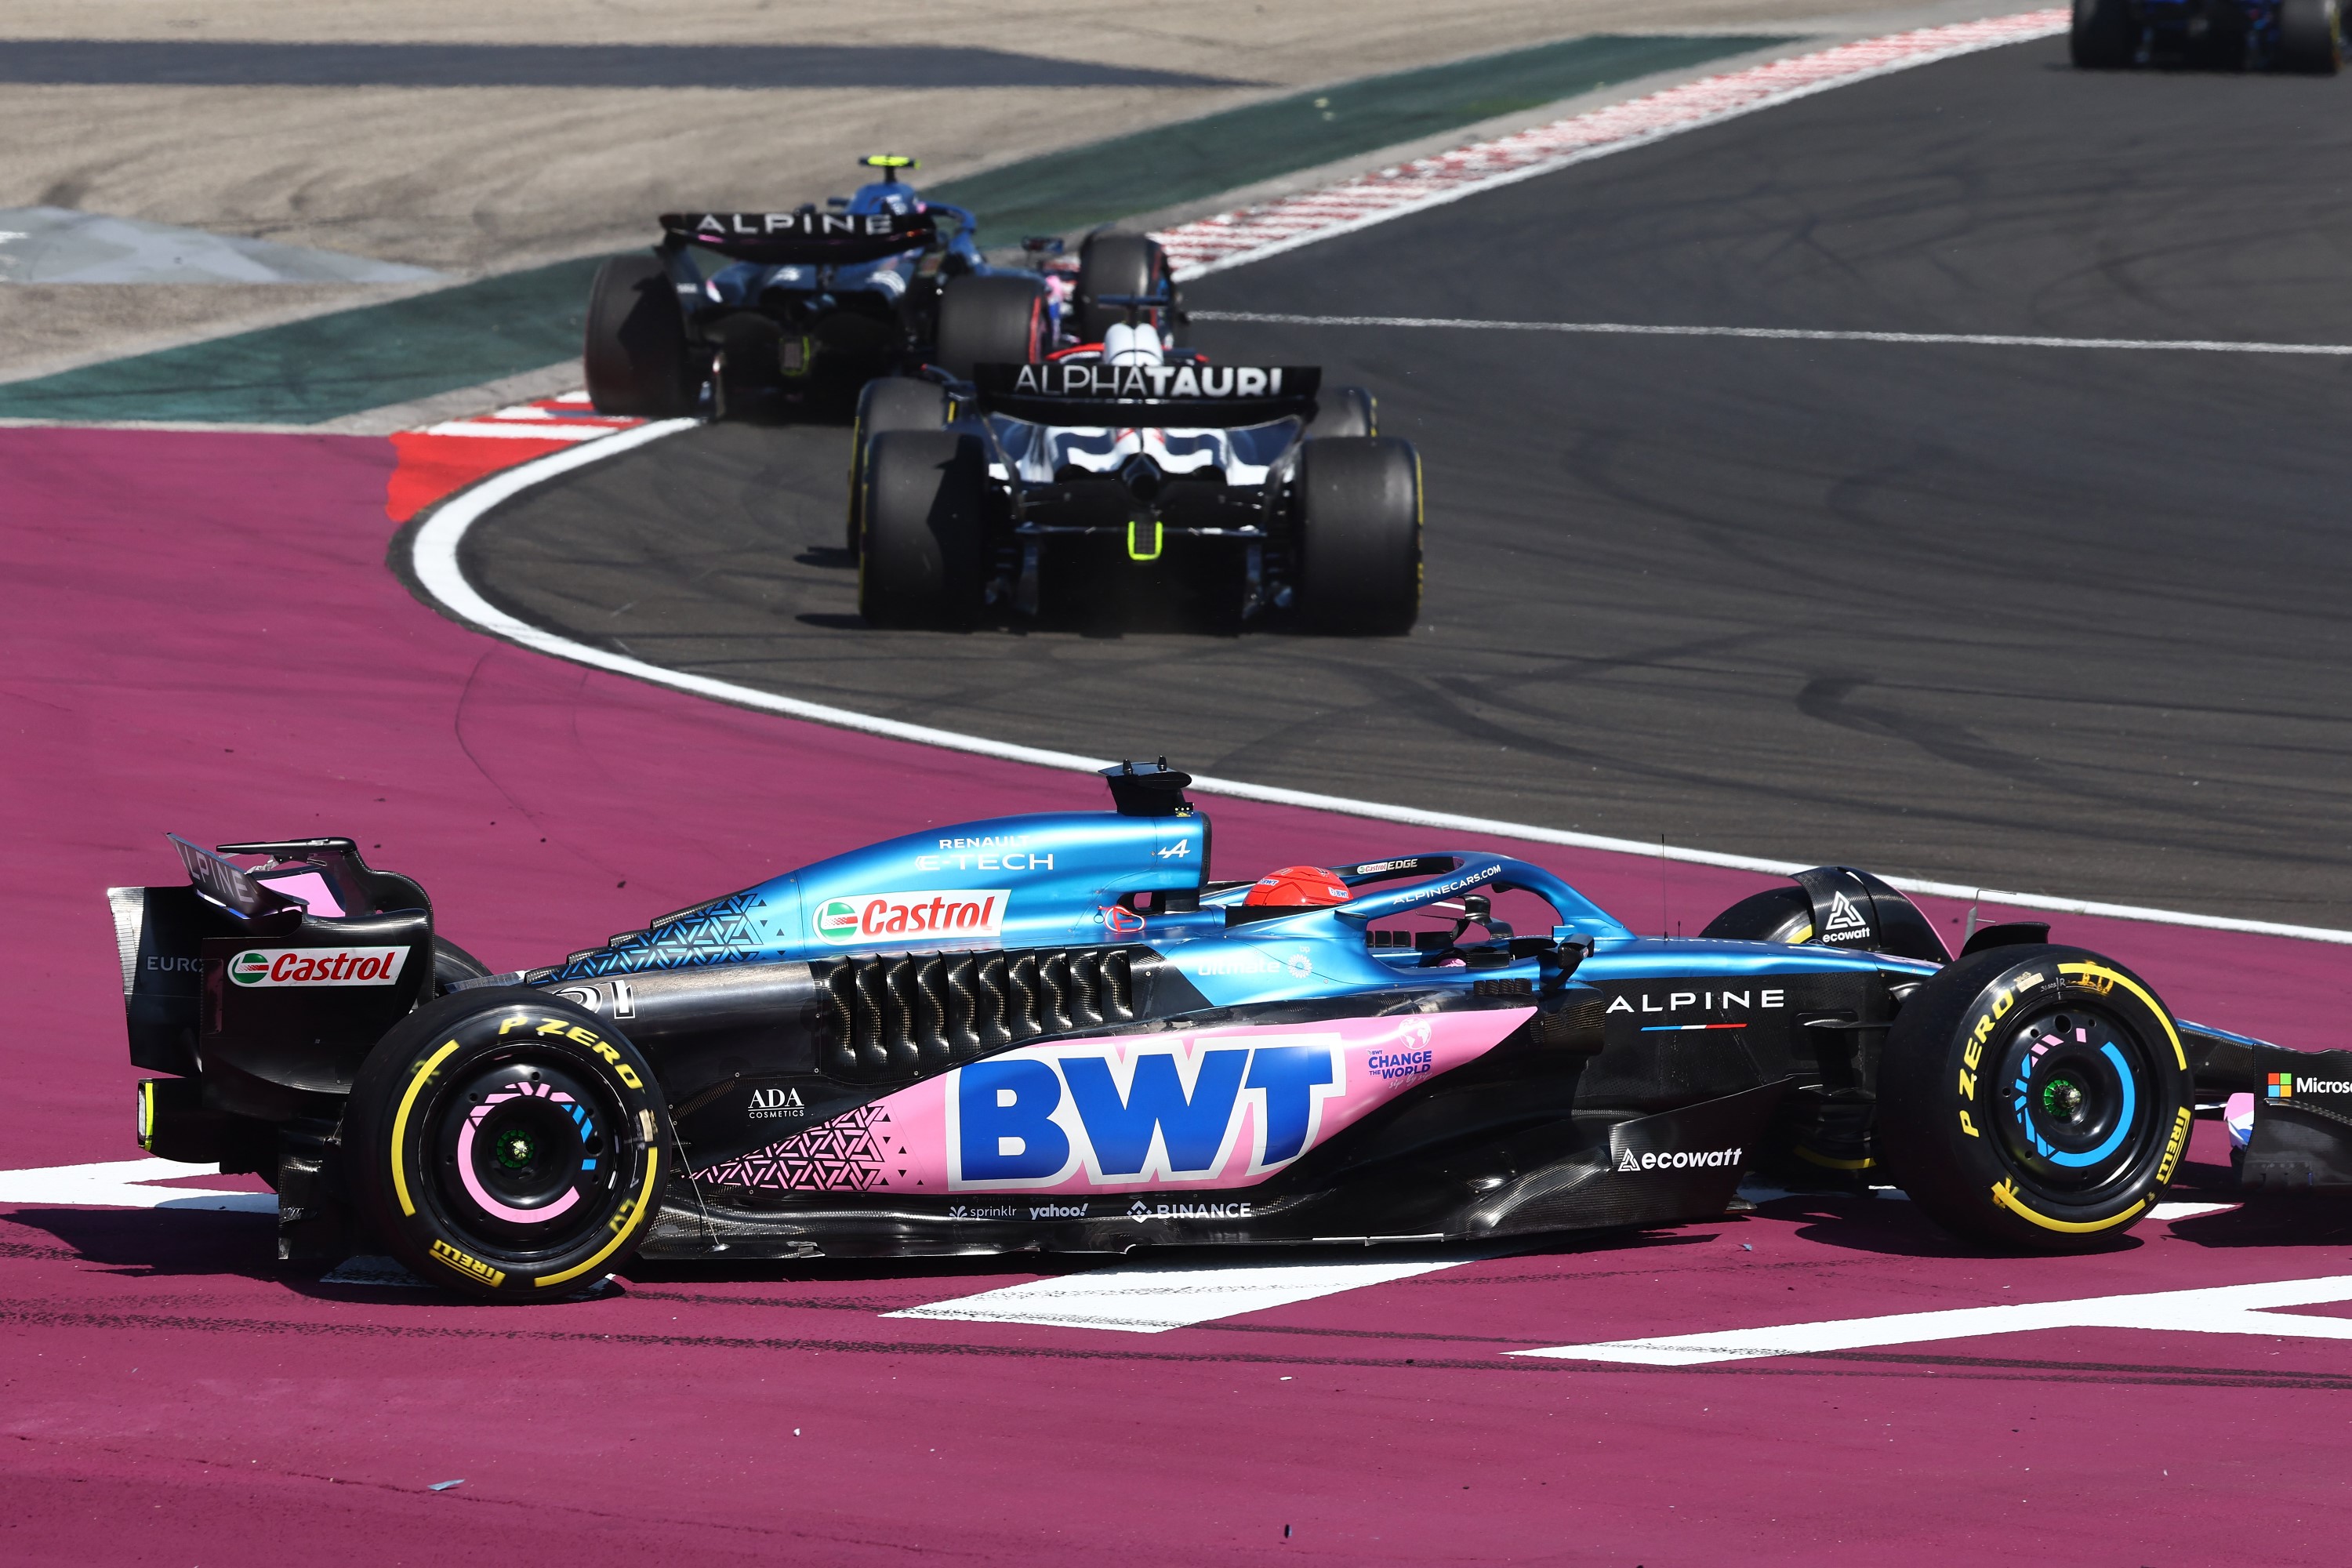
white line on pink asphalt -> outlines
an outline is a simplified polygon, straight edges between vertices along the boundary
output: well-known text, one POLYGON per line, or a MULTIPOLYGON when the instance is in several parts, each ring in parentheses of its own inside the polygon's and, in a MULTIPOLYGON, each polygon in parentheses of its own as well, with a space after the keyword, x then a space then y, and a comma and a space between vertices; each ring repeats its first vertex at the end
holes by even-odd
POLYGON ((1185 279, 1206 275, 1602 156, 1879 75, 2068 30, 2069 13, 2053 8, 1867 39, 1687 83, 1517 133, 1434 154, 1331 186, 1173 226, 1156 235, 1185 279))
POLYGON ((1031 1281, 919 1307, 884 1313, 885 1317, 1022 1324, 1133 1332, 1160 1332, 1411 1278, 1483 1259, 1479 1255, 1465 1253, 1449 1257, 1305 1263, 1265 1262, 1227 1265, 1160 1264, 1113 1268, 1031 1281))

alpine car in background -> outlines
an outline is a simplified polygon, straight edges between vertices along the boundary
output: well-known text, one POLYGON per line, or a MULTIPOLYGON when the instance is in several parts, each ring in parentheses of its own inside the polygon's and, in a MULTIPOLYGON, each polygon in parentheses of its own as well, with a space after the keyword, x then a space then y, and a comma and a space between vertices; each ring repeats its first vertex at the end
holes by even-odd
POLYGON ((1150 314, 1168 310, 1168 295, 1097 297, 1137 318, 1107 327, 1102 342, 1059 352, 1041 361, 978 363, 966 380, 947 373, 873 382, 863 395, 851 479, 861 613, 873 624, 896 626, 960 626, 990 611, 1032 617, 1051 608, 1146 595, 1233 624, 1280 610, 1323 632, 1401 636, 1417 618, 1421 593, 1423 497, 1418 457, 1407 442, 1377 435, 1373 399, 1360 389, 1322 390, 1318 368, 1222 364, 1167 342, 1150 314))
POLYGON ((2074 0, 2069 37, 2073 64, 2083 68, 2118 68, 2139 63, 2199 65, 2225 69, 2264 69, 2334 75, 2341 68, 2343 51, 2340 0, 2074 0))
POLYGON ((601 266, 592 286, 583 353, 588 391, 598 412, 648 417, 691 416, 709 388, 712 416, 724 416, 728 397, 745 394, 830 395, 845 405, 866 379, 932 361, 966 374, 977 362, 1033 357, 1053 347, 1060 290, 1034 270, 992 267, 981 256, 975 216, 964 208, 926 201, 898 175, 917 161, 892 153, 864 159, 882 175, 848 196, 788 212, 707 212, 662 215, 663 237, 650 254, 613 258, 601 266), (696 251, 713 252, 726 262, 706 279, 696 259, 696 251))
POLYGON ((1884 1167, 1929 1215, 1965 1237, 2000 1247, 2065 1252, 2105 1245, 2153 1208, 2180 1163, 2199 1104, 2269 1087, 2248 1109, 2247 1185, 2352 1186, 2352 1053, 2301 1054, 2175 1019, 2142 977, 2024 922, 1977 931, 1957 959, 1907 900, 1865 872, 1826 867, 1735 905, 1696 939, 1641 936, 1540 866, 1462 849, 1210 881, 1211 828, 1165 763, 1108 769, 1114 811, 1021 816, 927 829, 817 862, 527 971, 491 975, 445 940, 417 883, 367 866, 348 838, 179 848, 187 884, 111 889, 133 1062, 161 1075, 139 1085, 141 1143, 156 1155, 262 1173, 278 1192, 280 1257, 321 1261, 384 1247, 432 1282, 482 1296, 543 1300, 586 1290, 633 1258, 943 1257, 1028 1249, 1118 1253, 1152 1245, 1495 1241, 1717 1218, 1751 1167, 1884 1167))

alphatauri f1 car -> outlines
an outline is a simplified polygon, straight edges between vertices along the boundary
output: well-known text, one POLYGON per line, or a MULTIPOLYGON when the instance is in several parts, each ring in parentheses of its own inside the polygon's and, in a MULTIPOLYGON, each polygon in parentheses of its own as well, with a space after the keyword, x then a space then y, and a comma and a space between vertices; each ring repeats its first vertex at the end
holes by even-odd
POLYGON ((1280 611, 1321 632, 1395 636, 1409 631, 1418 615, 1422 581, 1423 498, 1419 458, 1409 443, 1376 434, 1374 400, 1360 388, 1322 389, 1316 367, 1222 364, 1167 342, 1150 312, 1168 313, 1166 294, 1102 297, 1139 318, 1109 325, 1102 341, 1024 363, 980 363, 964 381, 947 374, 876 380, 862 394, 850 480, 852 543, 860 559, 859 610, 873 624, 898 626, 960 626, 991 611, 1033 617, 1049 606, 1147 600, 1233 625, 1280 611))
POLYGON ((1885 1168, 1942 1225, 1996 1247, 2066 1251, 2103 1245, 2150 1211, 2179 1167, 2199 1106, 2258 1089, 2241 1177, 2249 1186, 2352 1186, 2352 1053, 2297 1053, 2176 1019, 2140 976, 2023 923, 1979 930, 1956 959, 1916 907, 1870 874, 1825 867, 1732 906, 1697 939, 1640 936, 1543 868, 1484 850, 1419 853, 1338 868, 1285 867, 1248 883, 1206 880, 1212 828, 1165 763, 1109 770, 1114 811, 1011 816, 916 832, 813 864, 529 971, 491 975, 443 938, 418 884, 367 866, 347 838, 179 847, 187 884, 112 889, 133 1062, 161 1074, 139 1086, 141 1142, 154 1154, 263 1173, 278 1191, 282 1258, 323 1259, 386 1247, 430 1281, 484 1296, 544 1300, 585 1290, 632 1258, 922 1257, 1037 1249, 1114 1253, 1161 1244, 1469 1243, 1703 1220, 1722 1215, 1751 1167, 1885 1168))
POLYGON ((866 379, 933 361, 965 374, 978 362, 1031 357, 1053 348, 1067 284, 1033 270, 992 267, 982 257, 974 215, 961 207, 925 200, 898 174, 917 161, 893 153, 866 158, 882 175, 850 195, 786 212, 707 212, 662 215, 663 237, 651 253, 613 258, 602 265, 592 285, 583 358, 588 391, 599 412, 651 417, 692 416, 709 392, 710 414, 723 417, 730 395, 833 394, 845 406, 866 379), (725 262, 705 278, 696 253, 713 253, 725 262))
POLYGON ((2203 66, 2224 69, 2263 69, 2335 75, 2342 67, 2343 51, 2340 0, 2074 0, 2070 34, 2071 58, 2079 68, 2116 68, 2141 63, 2203 66))

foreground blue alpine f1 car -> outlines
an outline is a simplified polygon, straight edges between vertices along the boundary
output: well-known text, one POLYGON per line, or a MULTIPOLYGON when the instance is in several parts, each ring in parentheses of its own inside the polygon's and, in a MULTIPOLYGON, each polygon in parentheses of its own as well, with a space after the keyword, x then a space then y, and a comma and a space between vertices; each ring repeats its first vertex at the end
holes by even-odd
POLYGON ((2151 1210, 2180 1164, 2195 1112, 2289 1074, 2294 1090, 2256 1103, 2241 1173, 2250 1186, 2352 1184, 2352 1053, 2301 1054, 2175 1019, 2138 975, 2023 923, 1979 930, 1956 959, 1909 900, 1865 872, 1824 867, 1736 904, 1696 939, 1641 936, 1543 868, 1486 851, 1420 853, 1333 868, 1283 867, 1248 883, 1207 880, 1212 829, 1165 763, 1108 770, 1115 810, 1006 817, 917 832, 819 862, 529 971, 492 975, 442 937, 421 887, 366 865, 347 838, 179 847, 188 884, 112 889, 133 1062, 163 1075, 140 1085, 141 1142, 154 1154, 262 1173, 279 1193, 281 1257, 329 1260, 380 1246, 437 1283, 484 1295, 541 1300, 587 1289, 631 1258, 888 1257, 1196 1244, 1480 1242, 1717 1217, 1752 1168, 1887 1173, 1954 1232, 1993 1247, 2063 1251, 2103 1245, 2151 1210))
POLYGON ((2082 68, 2118 68, 2140 63, 2201 66, 2229 70, 2261 69, 2332 75, 2341 68, 2343 51, 2340 0, 2074 0, 2070 30, 2072 63, 2082 68))

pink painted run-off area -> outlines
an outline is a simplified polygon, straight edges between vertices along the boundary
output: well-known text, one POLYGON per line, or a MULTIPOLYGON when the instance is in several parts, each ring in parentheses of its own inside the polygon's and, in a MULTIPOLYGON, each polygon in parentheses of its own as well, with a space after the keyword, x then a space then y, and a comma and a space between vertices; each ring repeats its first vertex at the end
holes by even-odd
MULTIPOLYGON (((2340 1342, 2089 1328, 1677 1370, 1507 1358, 1509 1350, 1826 1319, 2344 1274, 2352 1234, 2326 1210, 2231 1211, 2143 1226, 2117 1251, 2068 1260, 1972 1257, 1898 1201, 1793 1199, 1672 1234, 1491 1259, 1154 1335, 879 1316, 1035 1278, 1039 1263, 638 1268, 623 1289, 581 1305, 493 1310, 412 1289, 341 1288, 277 1269, 260 1215, 18 1205, 0 1217, 0 1560, 93 1563, 267 1561, 602 1563, 677 1554, 704 1561, 1224 1563, 1276 1560, 1694 1563, 2337 1562, 2351 1517, 2352 1370, 2340 1342)), ((1094 782, 761 716, 552 662, 482 638, 420 607, 384 569, 389 444, 351 438, 0 431, 5 921, 12 1024, 0 1132, 12 1168, 134 1156, 106 885, 174 879, 166 827, 203 841, 341 831, 432 889, 443 928, 499 966, 540 961, 806 860, 929 822, 1097 802, 1094 782)), ((2137 968, 2185 1014, 2308 1047, 2337 1044, 2342 954, 2313 944, 2062 917, 2058 931, 2137 968)), ((1220 876, 1433 847, 1429 832, 1213 799, 1220 876)), ((1763 878, 1501 843, 1551 866, 1637 925, 1698 923, 1763 878)), ((2200 1126, 2190 1185, 2219 1181, 2217 1127, 2200 1126)))

